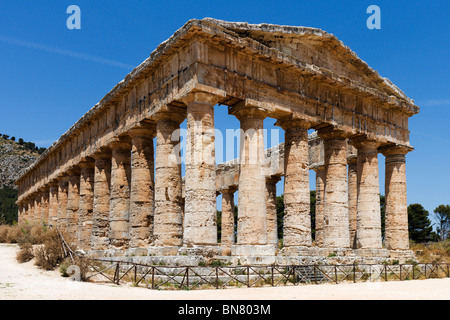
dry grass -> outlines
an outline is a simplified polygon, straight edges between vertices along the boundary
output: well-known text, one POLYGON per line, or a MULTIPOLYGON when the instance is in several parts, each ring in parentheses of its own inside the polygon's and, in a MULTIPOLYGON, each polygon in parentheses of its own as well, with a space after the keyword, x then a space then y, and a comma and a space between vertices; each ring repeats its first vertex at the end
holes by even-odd
POLYGON ((410 247, 414 252, 417 258, 420 263, 450 263, 450 239, 438 242, 422 243, 411 243, 410 247))

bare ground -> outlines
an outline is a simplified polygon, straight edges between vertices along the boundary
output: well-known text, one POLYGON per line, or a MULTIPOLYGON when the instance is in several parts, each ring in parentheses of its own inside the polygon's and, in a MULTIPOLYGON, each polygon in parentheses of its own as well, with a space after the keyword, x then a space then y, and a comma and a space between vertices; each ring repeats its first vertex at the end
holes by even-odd
POLYGON ((86 283, 73 282, 67 278, 63 278, 58 271, 44 271, 37 268, 32 261, 20 264, 16 261, 17 245, 5 244, 0 244, 0 300, 250 300, 309 300, 313 299, 330 300, 351 300, 355 299, 362 300, 450 300, 450 278, 439 279, 381 282, 372 282, 334 285, 332 284, 261 288, 243 288, 214 290, 168 291, 152 290, 122 285, 86 283))

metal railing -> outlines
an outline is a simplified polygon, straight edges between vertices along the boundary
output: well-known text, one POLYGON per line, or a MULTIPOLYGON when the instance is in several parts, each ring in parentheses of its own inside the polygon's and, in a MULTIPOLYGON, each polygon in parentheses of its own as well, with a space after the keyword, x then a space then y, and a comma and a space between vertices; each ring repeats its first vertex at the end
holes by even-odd
POLYGON ((84 280, 99 282, 105 281, 114 283, 118 285, 126 283, 136 286, 144 286, 151 289, 182 289, 187 290, 212 288, 219 289, 230 287, 243 287, 282 286, 308 284, 332 283, 337 284, 341 283, 373 281, 400 281, 450 277, 450 263, 442 263, 428 264, 424 263, 410 264, 357 264, 335 265, 245 265, 181 266, 150 265, 139 263, 85 257, 72 250, 61 235, 63 245, 66 255, 71 257, 78 256, 79 260, 87 266, 84 280))

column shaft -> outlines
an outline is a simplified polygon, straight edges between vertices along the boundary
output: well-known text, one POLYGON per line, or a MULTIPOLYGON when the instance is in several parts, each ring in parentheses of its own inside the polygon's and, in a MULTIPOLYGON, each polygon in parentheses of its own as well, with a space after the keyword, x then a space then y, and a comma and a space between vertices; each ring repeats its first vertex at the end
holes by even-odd
POLYGON ((111 144, 112 155, 111 176, 110 210, 109 219, 109 233, 110 245, 114 248, 127 248, 129 243, 129 224, 131 169, 131 145, 129 142, 118 139, 111 144))
POLYGON ((309 162, 308 129, 310 125, 308 123, 298 120, 288 120, 281 125, 285 131, 285 169, 284 192, 284 201, 285 207, 283 229, 283 245, 287 247, 292 246, 311 246, 312 242, 311 233, 310 200, 309 171, 309 162))
POLYGON ((381 220, 380 205, 379 182, 377 149, 380 143, 373 141, 362 141, 355 144, 358 150, 357 155, 357 220, 356 243, 356 248, 367 249, 381 249, 382 245, 381 232, 381 220))
POLYGON ((276 184, 280 181, 280 177, 276 176, 266 178, 266 196, 267 218, 267 235, 268 239, 266 243, 274 245, 278 249, 278 233, 277 212, 277 199, 276 190, 277 192, 276 184))
POLYGON ((154 225, 155 246, 177 247, 182 245, 183 230, 182 207, 182 185, 180 151, 177 147, 179 143, 179 127, 183 117, 172 114, 161 113, 156 116, 157 123, 156 127, 157 131, 157 143, 155 161, 155 202, 154 225))
POLYGON ((350 243, 350 247, 355 249, 357 248, 356 241, 357 219, 357 201, 358 197, 357 166, 357 160, 358 159, 354 158, 349 161, 348 168, 348 194, 349 216, 349 221, 350 243))
POLYGON ((93 225, 93 221, 94 177, 94 163, 93 159, 82 161, 79 165, 81 169, 80 178, 80 188, 79 211, 78 234, 78 238, 79 244, 81 249, 88 250, 91 248, 91 240, 93 225))
POLYGON ((265 112, 257 108, 250 107, 241 109, 235 116, 240 120, 241 131, 240 144, 240 164, 239 185, 238 204, 239 208, 238 215, 238 225, 237 240, 238 244, 249 245, 267 245, 267 216, 265 196, 266 195, 265 184, 265 175, 263 166, 264 160, 264 146, 263 121, 266 116, 265 112))
POLYGON ((59 177, 58 192, 58 217, 57 222, 58 220, 57 226, 62 230, 68 229, 67 228, 67 213, 68 191, 68 177, 66 175, 59 177))
POLYGON ((324 223, 323 207, 324 201, 325 182, 326 178, 326 172, 324 166, 320 166, 315 169, 316 175, 316 190, 315 221, 315 245, 318 247, 323 247, 324 223))
POLYGON ((318 134, 324 141, 324 161, 326 173, 323 211, 324 219, 324 224, 323 247, 328 248, 349 248, 349 237, 348 196, 347 171, 347 134, 341 131, 325 129, 319 130, 318 134))
POLYGON ((185 178, 185 202, 184 225, 184 237, 183 241, 184 245, 217 245, 217 239, 216 179, 215 150, 214 106, 218 100, 215 95, 201 92, 196 92, 187 95, 183 100, 187 106, 187 134, 186 155, 185 178))
POLYGON ((153 138, 155 135, 155 127, 145 128, 141 126, 129 132, 132 138, 132 160, 131 183, 130 206, 130 247, 144 247, 153 241, 154 200, 154 155, 153 138))
POLYGON ((91 241, 92 249, 97 250, 103 250, 108 248, 109 244, 108 232, 109 226, 110 196, 111 172, 111 150, 105 149, 94 154, 95 163, 94 180, 94 191, 93 198, 94 196, 93 209, 93 227, 91 241))
POLYGON ((68 194, 67 199, 67 232, 74 237, 74 240, 77 240, 76 235, 78 228, 78 223, 79 219, 78 215, 80 194, 80 173, 78 168, 70 170, 69 172, 68 194))
POLYGON ((51 184, 50 182, 49 193, 49 224, 53 226, 57 226, 58 210, 58 185, 56 182, 52 182, 51 184))
POLYGON ((385 156, 385 194, 386 200, 385 245, 388 250, 405 250, 409 249, 409 239, 408 224, 407 203, 406 172, 405 167, 406 161, 405 157, 406 153, 410 151, 408 148, 400 147, 393 147, 382 151, 385 156))
POLYGON ((235 242, 235 230, 234 207, 234 196, 235 188, 228 189, 222 190, 222 205, 221 228, 221 245, 223 248, 223 254, 228 256, 231 252, 231 247, 235 242))

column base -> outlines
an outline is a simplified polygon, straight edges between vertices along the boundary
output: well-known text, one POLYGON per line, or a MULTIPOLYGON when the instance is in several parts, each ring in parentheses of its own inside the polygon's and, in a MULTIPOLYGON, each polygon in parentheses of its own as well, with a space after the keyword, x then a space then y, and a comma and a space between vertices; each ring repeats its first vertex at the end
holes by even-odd
POLYGON ((267 265, 274 264, 276 260, 276 249, 274 245, 242 245, 231 245, 231 251, 232 263, 237 265, 241 264, 246 265, 267 265))

